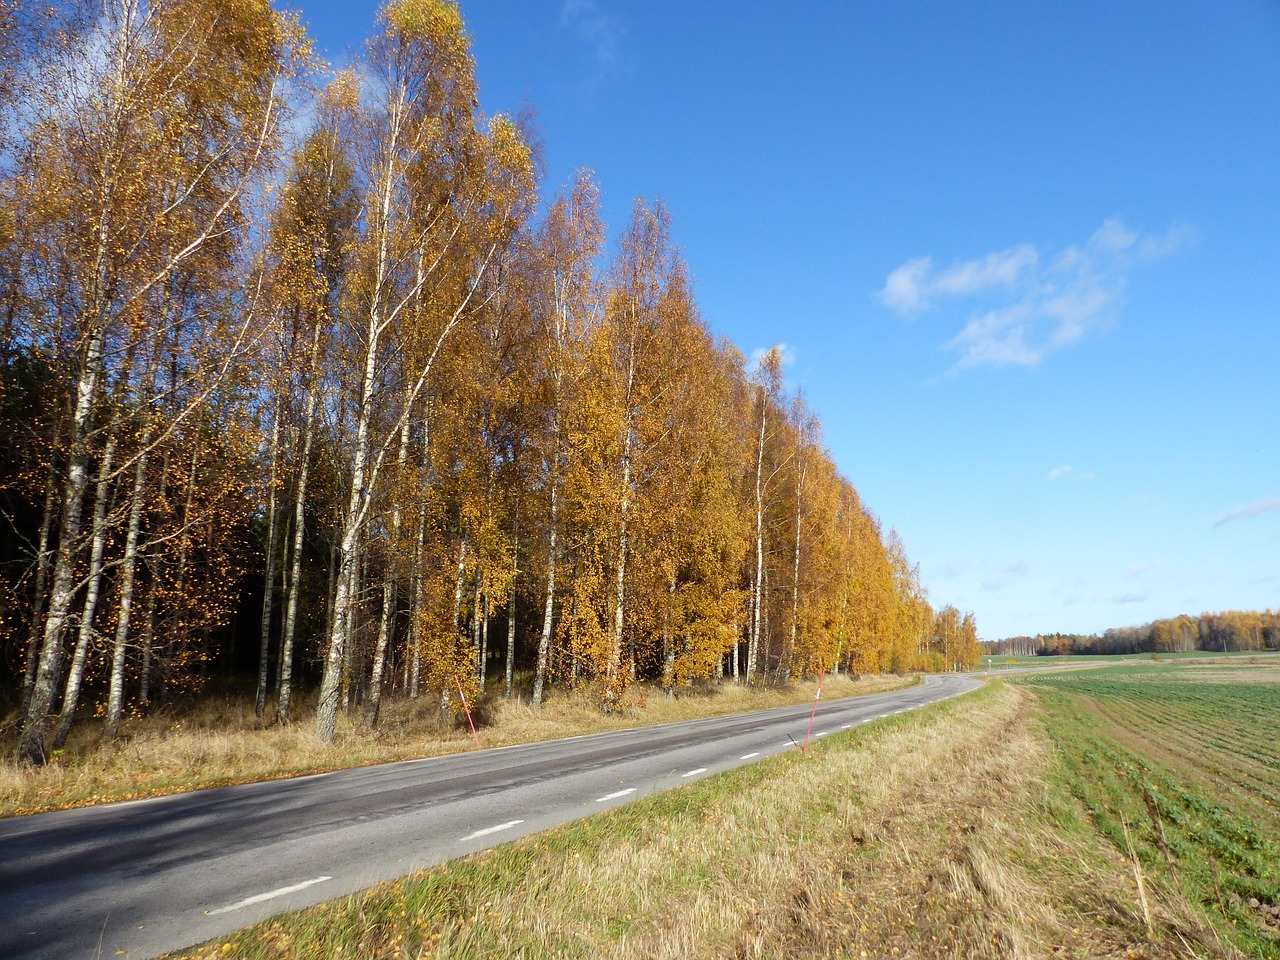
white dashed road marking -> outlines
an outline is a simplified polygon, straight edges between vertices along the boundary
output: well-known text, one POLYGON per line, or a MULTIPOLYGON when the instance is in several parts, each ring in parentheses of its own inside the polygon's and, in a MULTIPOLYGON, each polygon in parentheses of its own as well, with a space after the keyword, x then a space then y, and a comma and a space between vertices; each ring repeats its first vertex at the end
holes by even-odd
POLYGON ((596 799, 596 802, 601 803, 620 798, 636 792, 636 788, 630 788, 618 791, 596 799))
POLYGON ((233 912, 248 906, 263 902, 293 893, 332 879, 330 876, 321 876, 313 879, 275 890, 249 897, 227 906, 206 912, 208 916, 213 916, 233 912))
POLYGON ((460 842, 466 842, 496 833, 510 829, 523 823, 523 820, 515 820, 506 823, 478 830, 460 839, 460 842))

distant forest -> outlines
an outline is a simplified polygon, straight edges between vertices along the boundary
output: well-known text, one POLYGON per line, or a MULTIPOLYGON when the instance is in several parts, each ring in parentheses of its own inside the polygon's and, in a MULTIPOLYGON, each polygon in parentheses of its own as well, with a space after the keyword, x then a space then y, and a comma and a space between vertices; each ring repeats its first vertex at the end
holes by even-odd
POLYGON ((585 171, 543 203, 537 133, 526 119, 480 114, 471 49, 459 7, 443 0, 395 0, 383 7, 363 59, 334 74, 316 62, 300 20, 260 0, 167 0, 23 4, 0 1, 0 700, 15 709, 22 759, 43 763, 79 719, 100 716, 106 733, 221 676, 251 691, 264 718, 296 718, 298 689, 319 693, 315 733, 329 742, 340 709, 377 724, 382 696, 431 697, 443 712, 489 685, 540 702, 552 684, 615 710, 632 681, 780 683, 829 669, 869 672, 968 667, 978 656, 973 615, 931 606, 897 535, 883 529, 826 451, 817 415, 785 387, 779 350, 751 360, 704 324, 664 207, 641 199, 610 246, 593 177, 585 171))
POLYGON ((1259 612, 1230 611, 1193 617, 1184 615, 1169 619, 1160 619, 1144 625, 1109 629, 1101 634, 1081 635, 1060 633, 1015 637, 981 643, 983 655, 1024 656, 1046 656, 1080 654, 1090 655, 1211 651, 1228 652, 1280 650, 1280 612, 1259 612))

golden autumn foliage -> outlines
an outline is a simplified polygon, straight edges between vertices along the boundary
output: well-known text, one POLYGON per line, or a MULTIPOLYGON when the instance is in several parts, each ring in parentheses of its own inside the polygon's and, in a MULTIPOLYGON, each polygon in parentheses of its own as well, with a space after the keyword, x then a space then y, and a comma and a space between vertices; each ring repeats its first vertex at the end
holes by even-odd
POLYGON ((932 609, 896 535, 886 536, 824 447, 818 416, 787 389, 778 348, 753 365, 705 325, 665 207, 638 200, 607 263, 598 189, 587 171, 540 207, 536 137, 525 121, 480 113, 471 45, 459 5, 445 0, 391 0, 363 57, 297 104, 314 64, 300 23, 263 0, 115 0, 79 10, 0 5, 5 162, 0 168, 0 268, 5 329, 0 416, 28 441, 0 446, 0 505, 17 536, 0 557, 2 638, 21 698, 22 756, 40 763, 55 712, 61 737, 79 712, 100 711, 113 732, 126 716, 198 687, 211 671, 257 677, 257 713, 289 722, 295 686, 320 689, 316 736, 331 739, 338 710, 360 708, 373 726, 384 692, 425 699, 445 714, 484 691, 500 663, 504 693, 540 702, 552 687, 579 691, 614 711, 634 682, 783 684, 834 669, 866 673, 970 666, 976 634, 971 617, 932 609), (292 108, 309 119, 290 141, 281 122, 292 108))

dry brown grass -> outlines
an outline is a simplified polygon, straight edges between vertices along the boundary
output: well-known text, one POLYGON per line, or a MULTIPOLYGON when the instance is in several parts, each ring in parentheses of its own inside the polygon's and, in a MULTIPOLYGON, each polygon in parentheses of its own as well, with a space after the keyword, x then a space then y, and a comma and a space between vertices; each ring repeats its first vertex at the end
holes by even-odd
POLYGON ((268 960, 351 955, 389 960, 496 957, 725 958, 1173 958, 1199 955, 1166 932, 1147 933, 1128 864, 1098 849, 1095 836, 1056 825, 1062 804, 1043 776, 1053 765, 1030 693, 1000 686, 984 693, 819 742, 807 756, 791 754, 632 804, 604 815, 266 924, 190 955, 203 960, 229 956, 268 960))
MULTIPOLYGON (((7 737, 0 737, 0 817, 158 795, 203 787, 308 774, 328 770, 463 751, 475 748, 464 717, 440 720, 437 698, 386 702, 376 731, 363 726, 358 710, 340 716, 334 743, 324 747, 313 737, 314 702, 301 704, 296 723, 280 726, 255 718, 252 702, 243 697, 205 697, 189 709, 126 722, 117 740, 103 739, 98 721, 79 723, 65 749, 42 769, 15 764, 16 725, 10 720, 7 737)), ((588 701, 568 696, 553 697, 540 709, 491 695, 476 706, 481 717, 480 742, 487 747, 633 726, 661 723, 801 702, 814 696, 812 684, 756 691, 728 684, 718 689, 686 690, 673 697, 640 684, 630 690, 623 710, 606 717, 588 701)), ((868 676, 857 681, 843 676, 828 678, 823 698, 850 696, 900 688, 916 678, 868 676)))

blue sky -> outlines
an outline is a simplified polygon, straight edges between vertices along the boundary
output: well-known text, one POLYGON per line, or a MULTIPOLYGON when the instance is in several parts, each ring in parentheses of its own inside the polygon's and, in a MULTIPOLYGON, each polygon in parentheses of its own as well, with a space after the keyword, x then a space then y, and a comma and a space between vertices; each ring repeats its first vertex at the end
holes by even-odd
MULTIPOLYGON (((789 381, 821 415, 830 452, 884 524, 900 532, 934 602, 974 610, 983 638, 1057 631, 1091 632, 1184 613, 1280 606, 1280 3, 1259 0, 1005 3, 566 0, 463 0, 477 63, 481 108, 492 113, 535 107, 544 139, 549 191, 581 166, 595 169, 615 232, 638 195, 667 203, 708 324, 746 351, 786 343, 789 381)), ((372 31, 374 4, 302 2, 302 11, 325 54, 341 62, 372 31)))

